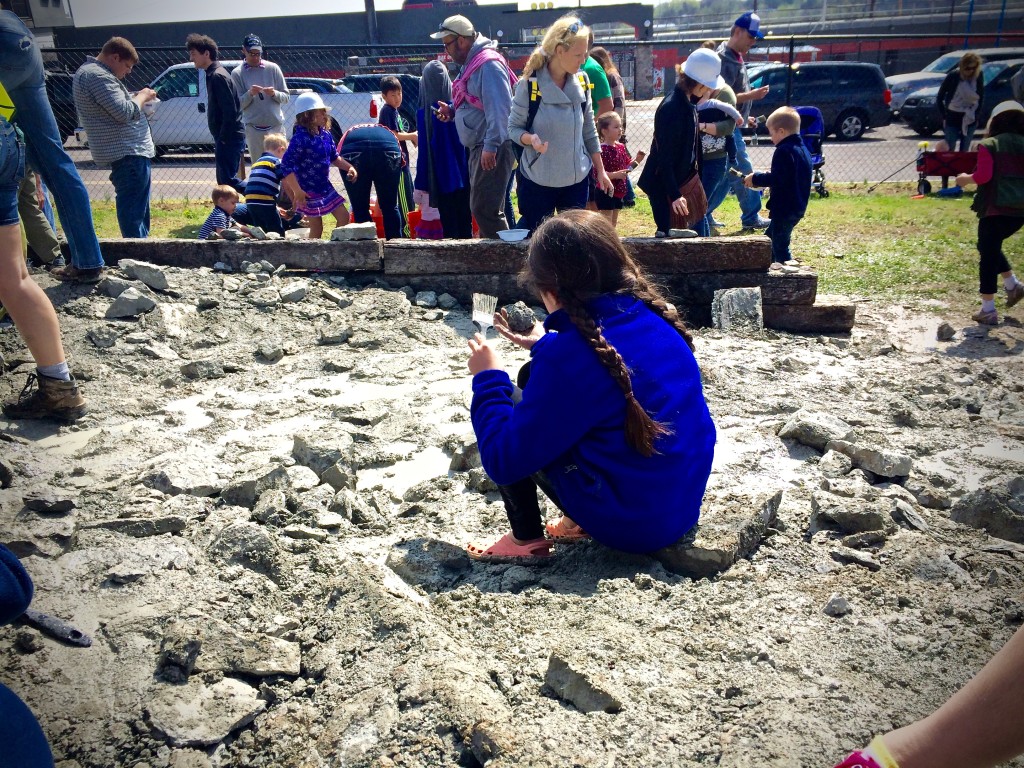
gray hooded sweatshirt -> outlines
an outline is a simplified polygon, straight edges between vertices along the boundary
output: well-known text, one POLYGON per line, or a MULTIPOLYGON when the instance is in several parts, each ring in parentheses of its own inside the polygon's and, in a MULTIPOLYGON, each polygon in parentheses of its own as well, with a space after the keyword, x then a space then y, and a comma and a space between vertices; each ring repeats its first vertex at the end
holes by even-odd
MULTIPOLYGON (((488 61, 471 75, 466 85, 467 92, 481 100, 483 109, 476 108, 466 100, 455 113, 455 122, 461 143, 469 150, 483 144, 483 151, 496 152, 507 137, 507 127, 512 104, 512 93, 506 68, 496 61, 488 61)), ((478 33, 463 69, 485 48, 497 48, 496 43, 478 33)))

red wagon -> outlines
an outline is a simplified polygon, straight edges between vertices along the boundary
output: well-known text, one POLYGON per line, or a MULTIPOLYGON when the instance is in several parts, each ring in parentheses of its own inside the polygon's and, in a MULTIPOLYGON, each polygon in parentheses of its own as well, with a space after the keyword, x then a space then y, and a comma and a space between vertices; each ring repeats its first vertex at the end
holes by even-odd
POLYGON ((972 173, 976 170, 977 158, 977 152, 933 151, 919 151, 917 159, 917 170, 919 174, 918 193, 923 195, 931 193, 932 184, 927 180, 927 176, 938 176, 942 178, 942 189, 948 188, 948 179, 962 173, 972 173))

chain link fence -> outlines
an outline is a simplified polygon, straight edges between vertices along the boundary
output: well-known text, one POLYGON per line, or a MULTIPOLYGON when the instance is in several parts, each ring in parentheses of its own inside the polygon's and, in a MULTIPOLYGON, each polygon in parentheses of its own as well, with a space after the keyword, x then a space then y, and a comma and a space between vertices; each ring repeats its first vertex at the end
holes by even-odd
MULTIPOLYGON (((938 36, 821 37, 803 36, 767 40, 746 57, 755 83, 769 85, 769 97, 754 104, 752 115, 767 114, 782 104, 817 106, 822 110, 829 135, 823 145, 824 173, 828 183, 917 180, 915 161, 921 140, 938 141, 937 124, 912 126, 891 115, 883 76, 915 71, 944 54, 951 53, 954 65, 963 39, 938 36), (871 66, 831 67, 826 62, 850 62, 871 66)), ((206 198, 216 178, 205 112, 205 84, 181 47, 139 48, 140 61, 125 81, 130 90, 153 86, 161 99, 149 121, 160 153, 153 166, 153 200, 206 198)), ((425 62, 443 56, 440 45, 361 48, 326 46, 274 46, 264 56, 280 65, 294 94, 305 88, 320 91, 341 128, 375 119, 371 101, 379 101, 379 77, 385 74, 403 74, 404 113, 414 117, 418 98, 418 76, 425 62)), ((704 41, 696 38, 666 41, 598 40, 610 51, 627 86, 627 138, 632 151, 650 148, 654 114, 662 96, 674 85, 674 65, 704 41)), ((93 164, 84 135, 76 135, 77 118, 71 93, 71 77, 93 49, 57 49, 44 51, 51 102, 68 149, 95 200, 113 197, 108 171, 93 164)), ((1019 50, 987 88, 986 99, 990 106, 1010 96, 1009 75, 1024 59, 1024 34, 1002 35, 1002 47, 1019 50)), ((764 134, 746 136, 756 168, 769 166, 772 147, 764 134)), ((519 44, 502 48, 516 71, 521 71, 533 45, 519 44)), ((943 73, 934 73, 921 84, 937 84, 943 73)), ((976 38, 971 47, 983 48, 992 41, 976 38)))

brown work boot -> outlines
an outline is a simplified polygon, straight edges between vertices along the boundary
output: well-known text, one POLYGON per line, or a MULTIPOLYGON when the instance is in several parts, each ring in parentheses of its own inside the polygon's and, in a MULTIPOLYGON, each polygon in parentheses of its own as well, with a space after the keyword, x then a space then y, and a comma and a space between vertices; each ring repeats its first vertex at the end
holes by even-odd
POLYGON ((103 268, 99 267, 91 269, 80 269, 70 264, 65 266, 55 268, 50 271, 50 275, 62 281, 82 283, 96 283, 101 279, 103 268))
POLYGON ((86 403, 73 377, 69 382, 36 373, 30 375, 17 401, 5 403, 3 409, 5 415, 12 419, 39 419, 48 418, 68 422, 81 418, 86 412, 86 403))

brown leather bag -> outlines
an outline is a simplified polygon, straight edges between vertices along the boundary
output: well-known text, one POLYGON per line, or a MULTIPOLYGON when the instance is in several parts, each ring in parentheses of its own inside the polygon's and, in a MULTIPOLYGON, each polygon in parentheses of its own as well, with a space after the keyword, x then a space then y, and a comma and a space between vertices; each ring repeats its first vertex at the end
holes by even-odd
POLYGON ((673 210, 671 214, 671 228, 691 229, 704 218, 707 212, 707 198, 698 172, 694 169, 679 188, 679 194, 687 202, 687 214, 683 217, 673 210))

